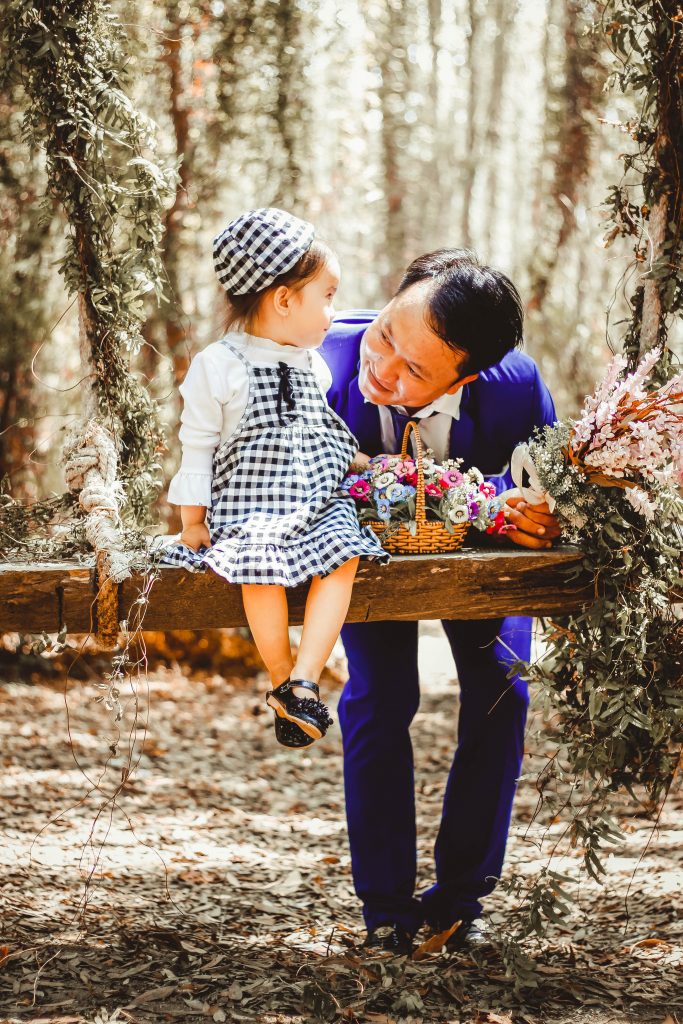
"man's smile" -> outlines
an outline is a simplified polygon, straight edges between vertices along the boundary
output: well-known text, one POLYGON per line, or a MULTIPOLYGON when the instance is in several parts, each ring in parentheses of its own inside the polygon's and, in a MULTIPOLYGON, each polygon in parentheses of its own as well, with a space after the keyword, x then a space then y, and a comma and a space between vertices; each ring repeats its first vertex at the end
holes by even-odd
POLYGON ((375 374, 371 367, 368 363, 368 375, 370 379, 371 384, 379 390, 387 393, 391 393, 393 389, 380 381, 375 374))

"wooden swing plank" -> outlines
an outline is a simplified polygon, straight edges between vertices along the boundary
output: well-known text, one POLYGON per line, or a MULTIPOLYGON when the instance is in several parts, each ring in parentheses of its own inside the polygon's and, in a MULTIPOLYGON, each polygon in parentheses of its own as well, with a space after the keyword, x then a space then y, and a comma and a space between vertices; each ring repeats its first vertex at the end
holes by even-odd
POLYGON ((0 565, 0 632, 20 631, 25 632, 58 632, 65 621, 77 623, 73 631, 89 632, 94 628, 95 614, 94 558, 91 566, 76 562, 26 563, 4 563, 0 565))
MULTIPOLYGON (((512 614, 555 615, 576 611, 593 599, 592 587, 585 575, 572 579, 567 570, 580 570, 582 554, 577 548, 567 547, 546 551, 467 549, 451 554, 416 556, 395 556, 387 567, 361 562, 347 619, 352 622, 388 619, 486 619, 512 614)), ((94 567, 75 563, 24 564, 8 562, 0 566, 0 631, 53 632, 65 624, 71 634, 96 630, 94 567)), ((174 567, 163 567, 149 594, 149 604, 144 617, 144 629, 201 629, 246 625, 239 587, 225 582, 210 570, 201 574, 174 567)), ((135 575, 120 586, 119 619, 132 620, 143 580, 135 575)), ((288 592, 292 624, 302 622, 307 586, 288 592)))

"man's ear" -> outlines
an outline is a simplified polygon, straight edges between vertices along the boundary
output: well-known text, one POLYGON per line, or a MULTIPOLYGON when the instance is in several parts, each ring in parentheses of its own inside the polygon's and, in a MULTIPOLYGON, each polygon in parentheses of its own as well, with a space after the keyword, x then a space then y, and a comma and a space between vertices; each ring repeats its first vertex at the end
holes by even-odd
POLYGON ((291 295, 291 290, 284 285, 280 285, 272 294, 272 301, 275 312, 282 316, 286 316, 290 313, 291 295))
POLYGON ((454 394, 467 384, 473 382, 478 378, 479 374, 475 373, 459 379, 445 392, 448 394, 454 394))

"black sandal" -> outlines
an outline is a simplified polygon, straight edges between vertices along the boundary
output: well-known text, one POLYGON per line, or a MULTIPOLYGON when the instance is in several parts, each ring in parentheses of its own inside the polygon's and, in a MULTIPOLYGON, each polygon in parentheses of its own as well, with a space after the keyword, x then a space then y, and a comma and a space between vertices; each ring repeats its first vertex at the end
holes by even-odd
POLYGON ((279 744, 292 748, 305 748, 311 745, 314 741, 311 737, 306 734, 298 725, 279 715, 274 714, 274 722, 275 736, 279 744))
POLYGON ((332 721, 327 708, 319 699, 319 690, 318 685, 308 680, 288 679, 274 689, 268 691, 266 701, 279 718, 283 718, 296 725, 314 740, 318 739, 324 736, 332 721), (315 694, 315 698, 302 698, 295 695, 292 691, 294 687, 302 687, 315 694))

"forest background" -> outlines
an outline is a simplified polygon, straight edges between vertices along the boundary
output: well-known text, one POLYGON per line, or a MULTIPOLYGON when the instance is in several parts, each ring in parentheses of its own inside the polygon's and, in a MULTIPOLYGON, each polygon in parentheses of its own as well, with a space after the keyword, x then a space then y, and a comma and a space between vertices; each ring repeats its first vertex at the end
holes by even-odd
MULTIPOLYGON (((163 460, 167 478, 178 466, 179 387, 192 355, 222 334, 223 301, 211 264, 211 239, 229 219, 250 206, 280 205, 310 219, 340 255, 343 275, 337 308, 379 308, 389 298, 410 258, 440 246, 465 246, 510 275, 522 294, 527 314, 526 349, 539 363, 561 414, 576 413, 618 343, 629 296, 638 280, 632 242, 609 228, 605 198, 624 173, 619 159, 634 111, 627 95, 606 89, 613 60, 607 52, 597 5, 579 0, 343 0, 117 2, 111 8, 125 29, 130 98, 159 124, 159 158, 179 162, 179 186, 164 216, 165 297, 158 309, 151 296, 142 350, 130 353, 130 366, 160 403, 169 441, 163 460)), ((63 490, 56 459, 65 427, 81 412, 77 304, 67 296, 59 270, 66 228, 58 203, 45 198, 44 156, 23 142, 20 90, 0 96, 0 438, 0 477, 10 474, 14 498, 31 501, 48 489, 63 490)))

